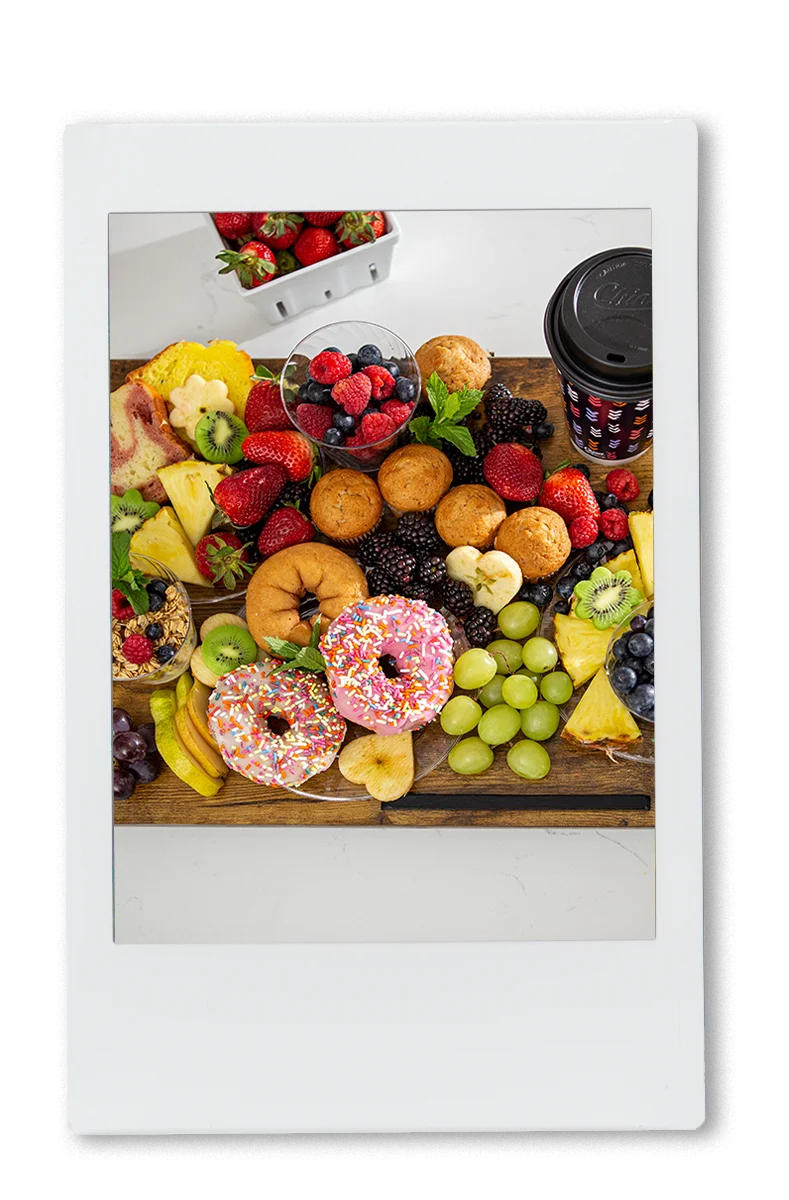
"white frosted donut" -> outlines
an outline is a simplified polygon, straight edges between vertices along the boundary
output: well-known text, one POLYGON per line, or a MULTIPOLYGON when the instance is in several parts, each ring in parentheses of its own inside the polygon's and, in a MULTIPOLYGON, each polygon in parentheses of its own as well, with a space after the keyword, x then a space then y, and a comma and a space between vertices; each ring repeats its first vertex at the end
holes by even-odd
POLYGON ((296 786, 330 766, 342 745, 346 731, 345 722, 334 707, 325 682, 313 673, 301 670, 274 671, 275 659, 240 667, 220 678, 209 700, 208 711, 209 728, 223 758, 229 767, 257 783, 273 786, 296 786), (281 717, 291 727, 281 735, 275 734, 268 725, 268 717, 281 717))

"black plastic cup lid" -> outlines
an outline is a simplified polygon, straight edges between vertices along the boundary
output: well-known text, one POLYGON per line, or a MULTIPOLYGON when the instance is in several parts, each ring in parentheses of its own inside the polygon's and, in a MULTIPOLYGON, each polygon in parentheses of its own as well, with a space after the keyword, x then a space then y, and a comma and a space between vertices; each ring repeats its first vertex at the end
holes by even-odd
POLYGON ((607 251, 583 262, 564 279, 552 298, 546 313, 545 326, 546 339, 557 366, 593 390, 603 390, 617 394, 633 392, 642 394, 652 386, 652 306, 651 251, 643 248, 624 248, 607 251))

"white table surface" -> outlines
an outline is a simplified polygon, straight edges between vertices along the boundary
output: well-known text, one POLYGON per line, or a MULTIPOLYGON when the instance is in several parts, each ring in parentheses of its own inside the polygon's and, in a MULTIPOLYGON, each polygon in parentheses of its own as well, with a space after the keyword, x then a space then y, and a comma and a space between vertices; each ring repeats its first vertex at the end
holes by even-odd
MULTIPOLYGON (((652 830, 336 829, 161 827, 118 827, 115 831, 116 939, 131 942, 201 942, 647 938, 654 936, 654 834, 652 830), (441 860, 441 889, 435 887, 435 866, 441 860)), ((147 357, 177 339, 232 338, 254 356, 282 357, 317 324, 361 316, 396 330, 414 347, 441 333, 466 333, 499 356, 545 356, 541 322, 546 301, 563 275, 585 257, 612 246, 651 245, 648 211, 398 213, 402 233, 389 280, 273 327, 265 326, 254 304, 234 293, 231 281, 216 274, 215 244, 202 214, 129 214, 110 217, 111 357, 147 357)))

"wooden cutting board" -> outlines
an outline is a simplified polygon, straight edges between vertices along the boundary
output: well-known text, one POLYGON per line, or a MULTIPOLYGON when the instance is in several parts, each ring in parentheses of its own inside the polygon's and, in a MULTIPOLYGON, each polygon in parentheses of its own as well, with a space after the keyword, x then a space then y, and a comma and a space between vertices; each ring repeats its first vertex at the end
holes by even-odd
MULTIPOLYGON (((654 826, 654 744, 651 726, 642 725, 643 739, 631 752, 645 761, 613 761, 601 750, 580 748, 561 739, 558 733, 545 744, 553 764, 547 779, 533 783, 517 778, 506 765, 506 747, 497 749, 494 764, 483 776, 469 779, 458 776, 444 763, 394 805, 383 805, 373 800, 337 803, 298 799, 286 790, 262 788, 232 772, 216 797, 204 800, 166 769, 155 783, 139 787, 130 801, 115 801, 116 824, 319 825, 496 826, 617 827, 654 826)), ((553 363, 547 358, 495 358, 492 379, 506 383, 515 394, 542 400, 555 427, 554 437, 543 445, 543 462, 549 470, 566 458, 577 459, 570 446, 563 414, 563 403, 553 363)), ((114 703, 127 709, 136 723, 148 720, 149 689, 115 685, 114 703)), ((641 495, 631 508, 645 508, 652 485, 652 450, 631 465, 641 487, 641 495)), ((121 385, 129 371, 142 364, 142 360, 112 360, 110 378, 111 390, 121 385)), ((603 491, 607 465, 590 463, 592 487, 603 491)), ((281 367, 281 360, 264 360, 273 370, 281 367)), ((212 610, 197 610, 198 619, 212 610)))

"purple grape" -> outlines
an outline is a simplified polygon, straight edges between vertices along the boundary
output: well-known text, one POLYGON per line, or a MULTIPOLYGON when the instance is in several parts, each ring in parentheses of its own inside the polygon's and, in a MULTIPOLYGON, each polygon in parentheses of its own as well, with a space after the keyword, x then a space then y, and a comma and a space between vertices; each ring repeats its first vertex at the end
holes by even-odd
POLYGON ((148 750, 145 740, 138 732, 122 732, 115 735, 113 742, 113 754, 118 761, 125 764, 139 761, 146 757, 148 750))
POLYGON ((130 714, 125 710, 121 708, 113 708, 112 721, 113 733, 119 733, 133 730, 133 723, 130 714))
POLYGON ((155 726, 151 721, 143 724, 139 725, 136 732, 142 736, 146 743, 149 752, 156 752, 155 726))
POLYGON ((124 800, 129 799, 134 793, 136 786, 136 781, 134 775, 128 770, 123 767, 115 767, 113 771, 113 795, 115 799, 124 800))
POLYGON ((129 770, 136 778, 141 783, 148 783, 152 782, 158 778, 160 773, 161 767, 160 760, 158 755, 151 755, 139 761, 129 764, 129 770))

